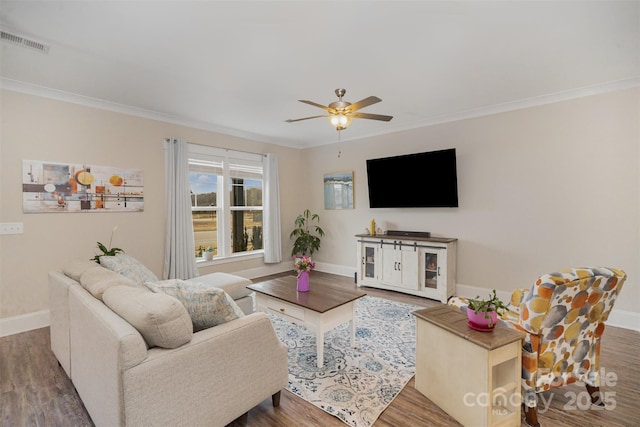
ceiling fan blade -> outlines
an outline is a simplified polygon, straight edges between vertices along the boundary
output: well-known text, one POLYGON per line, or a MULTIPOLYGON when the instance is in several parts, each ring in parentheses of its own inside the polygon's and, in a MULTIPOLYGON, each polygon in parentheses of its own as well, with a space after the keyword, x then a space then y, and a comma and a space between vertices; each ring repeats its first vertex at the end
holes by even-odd
POLYGON ((297 100, 300 102, 320 108, 321 108, 329 112, 332 112, 334 109, 331 108, 308 100, 297 100))
POLYGON ((316 115, 318 116, 314 116, 296 119, 288 119, 284 121, 288 123, 296 122, 304 120, 312 119, 317 118, 325 117, 329 117, 329 115, 316 115))
POLYGON ((369 97, 361 100, 357 102, 350 105, 349 109, 353 112, 368 106, 376 103, 381 102, 381 99, 375 96, 371 96, 369 97))
POLYGON ((351 117, 356 118, 368 119, 384 121, 390 121, 393 117, 394 116, 382 115, 378 114, 360 113, 353 113, 352 112, 351 117))

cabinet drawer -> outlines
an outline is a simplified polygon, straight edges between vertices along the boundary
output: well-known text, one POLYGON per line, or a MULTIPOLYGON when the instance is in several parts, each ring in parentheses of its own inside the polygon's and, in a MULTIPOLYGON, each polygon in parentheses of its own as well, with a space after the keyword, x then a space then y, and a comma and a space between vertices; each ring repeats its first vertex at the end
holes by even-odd
POLYGON ((295 319, 299 320, 304 321, 305 318, 303 309, 292 304, 287 303, 279 300, 269 299, 266 304, 267 308, 279 314, 286 315, 295 319))

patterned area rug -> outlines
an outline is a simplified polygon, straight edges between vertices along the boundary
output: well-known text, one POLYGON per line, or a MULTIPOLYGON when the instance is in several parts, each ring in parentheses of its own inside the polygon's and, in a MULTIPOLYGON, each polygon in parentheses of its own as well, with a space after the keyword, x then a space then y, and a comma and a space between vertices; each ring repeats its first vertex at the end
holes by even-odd
POLYGON ((289 391, 354 427, 371 426, 379 416, 414 375, 415 359, 415 318, 410 312, 422 308, 374 297, 365 296, 356 301, 356 347, 351 347, 348 323, 342 324, 325 334, 324 349, 325 360, 322 369, 317 367, 316 344, 315 334, 303 326, 296 325, 274 315, 270 316, 278 336, 289 348, 289 391))

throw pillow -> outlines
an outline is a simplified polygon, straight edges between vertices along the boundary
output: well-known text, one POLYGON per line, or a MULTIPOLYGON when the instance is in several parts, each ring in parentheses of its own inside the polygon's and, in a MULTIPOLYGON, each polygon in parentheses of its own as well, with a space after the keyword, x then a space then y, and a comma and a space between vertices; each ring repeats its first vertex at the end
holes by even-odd
POLYGON ((153 282, 145 282, 145 284, 151 291, 165 293, 174 297, 184 304, 192 320, 195 332, 215 326, 244 316, 243 312, 228 294, 221 289, 201 283, 176 279, 153 282))
POLYGON ((187 343, 192 339, 193 331, 193 326, 187 310, 177 299, 164 294, 153 293, 146 289, 127 286, 117 286, 105 290, 103 297, 104 303, 113 311, 137 329, 142 335, 149 347, 175 348, 187 343))
POLYGON ((125 254, 119 253, 114 256, 100 256, 100 264, 106 268, 121 274, 125 276, 142 286, 145 281, 157 281, 158 277, 150 270, 136 259, 125 254))
POLYGON ((124 276, 93 263, 94 265, 83 272, 80 277, 80 285, 97 299, 102 300, 104 292, 109 288, 124 285, 133 287, 137 286, 133 281, 124 276))
POLYGON ((91 268, 98 266, 94 261, 77 259, 72 261, 67 265, 62 268, 63 273, 68 277, 74 280, 79 282, 82 274, 85 271, 91 268))

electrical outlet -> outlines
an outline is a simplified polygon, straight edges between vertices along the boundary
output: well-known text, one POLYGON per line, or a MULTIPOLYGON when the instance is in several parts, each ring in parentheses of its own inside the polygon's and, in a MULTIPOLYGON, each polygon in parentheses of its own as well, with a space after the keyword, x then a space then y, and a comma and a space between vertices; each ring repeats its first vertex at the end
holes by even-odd
POLYGON ((21 223, 1 223, 0 226, 0 234, 4 235, 7 234, 23 234, 24 232, 24 227, 23 223, 19 222, 21 223))

